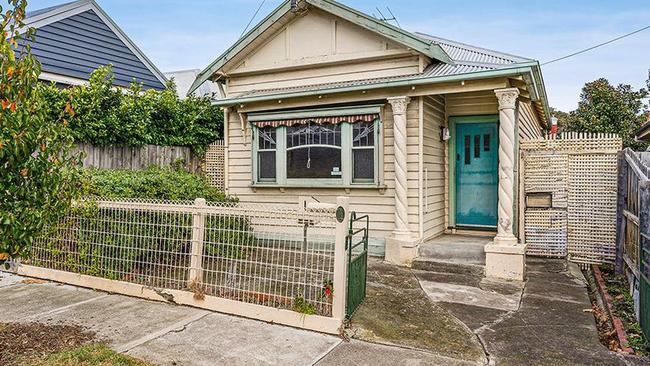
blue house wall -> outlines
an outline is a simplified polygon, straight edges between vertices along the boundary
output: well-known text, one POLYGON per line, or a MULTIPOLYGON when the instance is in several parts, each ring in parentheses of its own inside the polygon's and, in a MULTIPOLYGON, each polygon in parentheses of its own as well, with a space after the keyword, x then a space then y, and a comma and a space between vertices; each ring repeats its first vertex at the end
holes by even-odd
POLYGON ((32 48, 32 52, 41 63, 43 72, 47 72, 82 79, 88 79, 92 71, 101 66, 112 64, 115 78, 114 84, 120 86, 127 86, 134 81, 141 83, 148 89, 164 89, 165 86, 147 67, 102 20, 93 10, 83 12, 41 27, 36 30, 35 41, 28 41, 32 48))

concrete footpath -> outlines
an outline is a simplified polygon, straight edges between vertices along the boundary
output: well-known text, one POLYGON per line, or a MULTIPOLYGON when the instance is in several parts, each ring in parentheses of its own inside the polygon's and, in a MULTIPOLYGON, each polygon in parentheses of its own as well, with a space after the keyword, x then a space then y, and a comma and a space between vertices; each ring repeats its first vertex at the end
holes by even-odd
POLYGON ((93 331, 113 349, 158 365, 332 365, 419 365, 648 365, 647 360, 623 356, 609 351, 600 344, 593 315, 587 311, 591 306, 584 279, 576 266, 559 260, 529 259, 527 283, 488 282, 479 271, 450 272, 440 268, 425 270, 402 268, 371 260, 368 271, 368 291, 365 303, 356 311, 347 333, 351 340, 187 307, 149 301, 48 282, 36 281, 0 272, 0 312, 3 316, 2 322, 32 322, 77 324, 93 331))
POLYGON ((458 365, 473 364, 427 352, 407 348, 374 344, 355 340, 345 341, 337 337, 186 307, 138 299, 48 282, 33 281, 17 276, 0 272, 0 311, 3 315, 2 322, 40 322, 54 324, 76 324, 93 331, 113 349, 158 365, 329 365, 458 365))

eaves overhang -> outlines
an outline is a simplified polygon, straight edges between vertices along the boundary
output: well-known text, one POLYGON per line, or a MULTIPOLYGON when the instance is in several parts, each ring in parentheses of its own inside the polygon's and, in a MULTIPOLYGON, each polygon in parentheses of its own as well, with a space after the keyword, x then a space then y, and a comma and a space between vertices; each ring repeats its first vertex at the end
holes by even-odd
POLYGON ((541 74, 535 72, 535 67, 539 64, 536 62, 518 64, 516 67, 505 68, 462 74, 446 76, 426 77, 415 76, 408 78, 402 78, 395 80, 384 80, 373 83, 365 83, 356 85, 315 87, 311 89, 290 90, 260 95, 253 95, 230 98, 213 101, 213 105, 225 107, 260 102, 314 96, 321 96, 327 94, 336 94, 360 91, 366 91, 387 88, 409 87, 442 83, 447 82, 472 80, 499 77, 508 77, 525 75, 529 75, 535 82, 534 90, 530 90, 534 101, 541 100, 546 107, 545 94, 540 88, 543 89, 543 81, 541 81, 541 74))

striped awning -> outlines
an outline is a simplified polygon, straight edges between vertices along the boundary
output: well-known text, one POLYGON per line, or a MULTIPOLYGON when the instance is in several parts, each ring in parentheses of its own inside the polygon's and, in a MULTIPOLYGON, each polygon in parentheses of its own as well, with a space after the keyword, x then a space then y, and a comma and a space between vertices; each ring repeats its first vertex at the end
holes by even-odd
POLYGON ((350 123, 367 122, 372 122, 379 118, 379 113, 370 113, 368 114, 345 115, 339 116, 329 116, 311 117, 290 119, 268 120, 254 122, 256 126, 262 128, 267 127, 291 126, 305 124, 338 124, 344 122, 350 123))

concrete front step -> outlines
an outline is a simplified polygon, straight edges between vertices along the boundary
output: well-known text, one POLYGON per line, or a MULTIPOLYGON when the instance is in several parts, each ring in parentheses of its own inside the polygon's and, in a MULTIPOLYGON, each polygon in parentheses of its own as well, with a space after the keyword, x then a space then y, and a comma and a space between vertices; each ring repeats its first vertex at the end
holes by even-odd
POLYGON ((418 257, 412 263, 412 268, 416 270, 426 271, 440 273, 460 274, 478 276, 484 276, 485 269, 484 265, 467 263, 452 262, 436 260, 436 259, 428 257, 418 257))
POLYGON ((465 264, 485 265, 485 252, 484 247, 492 241, 492 237, 482 237, 463 235, 442 235, 419 245, 418 251, 419 257, 437 261, 465 264))

